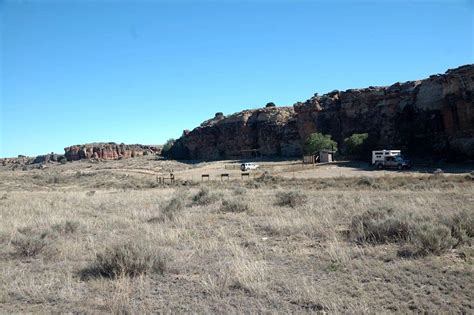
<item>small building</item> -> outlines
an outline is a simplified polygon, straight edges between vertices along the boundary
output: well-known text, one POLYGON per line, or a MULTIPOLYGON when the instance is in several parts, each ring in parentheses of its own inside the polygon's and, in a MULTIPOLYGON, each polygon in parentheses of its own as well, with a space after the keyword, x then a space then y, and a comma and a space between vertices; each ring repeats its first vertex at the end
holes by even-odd
POLYGON ((334 161, 334 157, 335 151, 327 150, 322 150, 320 151, 319 152, 319 162, 322 163, 329 163, 334 161))

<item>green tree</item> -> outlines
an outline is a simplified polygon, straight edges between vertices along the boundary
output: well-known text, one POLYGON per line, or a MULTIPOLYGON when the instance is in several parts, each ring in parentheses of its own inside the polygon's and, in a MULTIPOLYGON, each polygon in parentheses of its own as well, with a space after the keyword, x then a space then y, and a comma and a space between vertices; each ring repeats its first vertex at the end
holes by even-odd
POLYGON ((363 157, 368 149, 368 140, 369 136, 368 133, 363 133, 359 134, 353 134, 349 137, 344 139, 345 150, 347 154, 356 157, 363 157))
POLYGON ((165 156, 166 156, 169 151, 174 144, 175 143, 175 139, 171 138, 166 141, 167 142, 163 145, 162 150, 162 155, 165 156))
POLYGON ((337 142, 333 140, 332 141, 331 135, 327 135, 319 133, 314 133, 310 135, 306 141, 306 145, 305 148, 306 152, 312 154, 320 151, 321 150, 332 150, 337 151, 337 142))

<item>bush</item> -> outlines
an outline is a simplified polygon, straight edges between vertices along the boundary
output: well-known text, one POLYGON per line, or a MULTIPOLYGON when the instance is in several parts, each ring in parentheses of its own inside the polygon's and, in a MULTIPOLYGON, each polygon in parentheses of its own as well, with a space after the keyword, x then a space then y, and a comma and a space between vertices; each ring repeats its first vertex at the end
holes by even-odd
POLYGON ((223 212, 229 212, 238 213, 248 211, 249 207, 247 204, 240 201, 228 200, 224 200, 222 203, 220 210, 223 212))
POLYGON ((75 233, 78 229, 79 227, 79 223, 76 221, 67 221, 61 224, 56 224, 51 227, 52 230, 61 234, 71 234, 75 233))
POLYGON ((29 229, 22 229, 11 242, 11 244, 15 250, 16 255, 20 257, 34 257, 41 253, 50 243, 50 240, 48 232, 36 232, 29 229))
POLYGON ((181 211, 185 209, 187 196, 184 192, 178 192, 164 207, 159 216, 152 217, 146 221, 149 223, 154 223, 167 221, 171 221, 175 220, 181 211))
POLYGON ((242 187, 238 187, 234 189, 234 194, 237 195, 245 195, 247 192, 246 188, 242 187))
POLYGON ((431 222, 424 222, 417 225, 413 230, 410 237, 410 242, 413 247, 414 251, 413 255, 439 254, 451 248, 456 244, 456 240, 451 236, 451 231, 448 227, 444 225, 431 222))
POLYGON ((376 243, 395 242, 405 241, 409 239, 410 233, 410 220, 406 216, 396 212, 392 209, 388 208, 389 209, 380 209, 370 210, 365 213, 353 217, 350 230, 351 232, 352 238, 359 242, 366 242, 376 244, 376 243))
POLYGON ((447 250, 470 241, 470 238, 474 236, 474 219, 465 212, 458 213, 450 217, 435 218, 415 216, 401 212, 396 212, 391 209, 379 209, 375 210, 370 210, 361 215, 354 216, 351 224, 350 233, 353 239, 359 242, 364 242, 374 244, 378 244, 390 242, 404 244, 404 248, 398 252, 401 256, 411 256, 409 257, 431 254, 440 254, 447 250))
POLYGON ((365 152, 368 151, 367 145, 369 136, 368 133, 363 133, 359 134, 353 134, 349 137, 344 139, 344 143, 346 151, 347 154, 353 156, 358 157, 362 157, 369 154, 365 152))
POLYGON ((293 208, 305 204, 307 201, 307 197, 305 194, 295 191, 290 191, 288 192, 284 192, 278 193, 277 198, 278 199, 277 204, 281 206, 289 206, 293 208))
POLYGON ((173 146, 175 142, 175 139, 171 138, 166 141, 166 142, 163 146, 161 151, 163 156, 167 156, 170 150, 173 146))
POLYGON ((266 104, 265 107, 268 108, 276 107, 276 105, 272 102, 270 102, 266 104))
POLYGON ((330 150, 337 151, 337 143, 333 140, 331 139, 331 135, 326 135, 319 133, 314 133, 310 135, 306 141, 305 150, 308 154, 313 154, 318 152, 321 150, 330 150))
MULTIPOLYGON (((279 179, 271 174, 270 172, 266 171, 265 172, 260 175, 260 176, 256 178, 255 182, 260 183, 274 183, 278 182, 279 179)), ((252 185, 251 182, 247 182, 247 185, 252 185)), ((260 188, 260 186, 256 187, 254 188, 260 188)))
POLYGON ((178 212, 179 212, 184 209, 184 205, 183 201, 178 198, 174 197, 176 198, 171 199, 168 205, 163 209, 162 213, 163 219, 174 220, 178 212))
POLYGON ((193 198, 193 205, 201 205, 201 206, 205 205, 209 205, 216 202, 220 199, 220 196, 216 193, 214 193, 210 192, 209 188, 205 187, 204 187, 200 189, 200 190, 193 198))
POLYGON ((124 276, 135 277, 151 272, 157 272, 162 274, 166 268, 166 259, 158 255, 148 246, 138 242, 131 242, 109 247, 101 254, 97 254, 95 266, 88 271, 90 272, 94 270, 102 276, 113 278, 124 276))
POLYGON ((474 237, 474 215, 470 214, 465 211, 458 213, 451 216, 442 218, 442 223, 450 228, 451 234, 457 241, 454 247, 467 243, 469 243, 471 238, 474 237))
POLYGON ((361 186, 365 186, 374 187, 376 184, 376 180, 372 177, 361 177, 357 182, 358 185, 361 186))

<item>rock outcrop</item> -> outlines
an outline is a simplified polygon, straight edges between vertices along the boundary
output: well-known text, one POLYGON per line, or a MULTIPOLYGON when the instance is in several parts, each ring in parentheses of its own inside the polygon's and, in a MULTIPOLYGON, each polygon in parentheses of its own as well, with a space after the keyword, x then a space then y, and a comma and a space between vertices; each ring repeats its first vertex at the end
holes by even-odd
POLYGON ((255 154, 266 156, 298 156, 302 154, 304 142, 311 133, 318 132, 330 134, 341 146, 343 139, 355 133, 368 133, 373 149, 390 148, 400 148, 414 155, 428 156, 437 155, 443 156, 452 155, 474 158, 474 65, 466 65, 449 71, 442 75, 434 75, 427 79, 394 84, 387 87, 374 87, 336 91, 320 96, 316 95, 304 102, 297 103, 291 107, 277 107, 269 106, 260 109, 243 111, 226 117, 220 112, 213 119, 206 121, 192 131, 185 131, 181 138, 177 140, 169 152, 170 156, 180 159, 220 159, 246 157, 255 154))
POLYGON ((157 146, 134 144, 135 145, 117 144, 112 142, 110 143, 95 143, 71 146, 65 148, 65 156, 68 161, 72 161, 84 159, 90 159, 113 160, 125 158, 131 158, 153 153, 160 153, 161 149, 157 146))
POLYGON ((30 157, 21 155, 15 158, 6 158, 0 159, 0 163, 2 166, 13 165, 19 165, 21 166, 33 164, 42 164, 55 162, 59 162, 66 157, 63 155, 52 153, 49 154, 41 155, 33 157, 30 157))
POLYGON ((294 109, 290 107, 275 108, 269 107, 256 110, 247 110, 226 117, 219 113, 213 119, 206 121, 199 127, 190 132, 185 131, 182 138, 172 147, 173 156, 178 158, 207 159, 232 158, 244 156, 252 156, 256 154, 269 156, 278 155, 295 155, 300 153, 300 147, 294 109))
POLYGON ((34 158, 23 156, 19 156, 15 158, 4 158, 0 159, 0 165, 3 166, 22 166, 30 164, 33 162, 34 158))
POLYGON ((56 162, 60 162, 64 159, 65 159, 64 155, 63 155, 52 153, 49 154, 36 156, 31 163, 33 164, 48 163, 56 162))

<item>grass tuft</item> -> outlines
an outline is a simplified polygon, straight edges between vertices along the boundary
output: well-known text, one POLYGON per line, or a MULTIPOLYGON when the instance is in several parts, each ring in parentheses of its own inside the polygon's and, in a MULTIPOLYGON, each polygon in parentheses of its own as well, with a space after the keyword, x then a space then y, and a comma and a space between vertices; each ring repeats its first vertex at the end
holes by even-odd
POLYGON ((68 220, 63 223, 59 223, 52 226, 51 229, 56 232, 60 234, 71 234, 76 233, 80 225, 79 222, 75 221, 70 221, 68 220))
POLYGON ((216 202, 222 197, 218 194, 210 191, 211 190, 207 187, 202 187, 199 191, 193 198, 192 203, 193 205, 197 205, 204 206, 212 204, 216 202))
POLYGON ((395 242, 405 241, 409 238, 410 232, 410 227, 409 220, 406 215, 389 208, 385 208, 381 209, 372 209, 360 215, 357 215, 353 217, 351 225, 351 234, 353 239, 359 242, 366 242, 374 244, 378 243, 395 242))
POLYGON ((107 248, 104 252, 96 255, 96 260, 94 265, 82 271, 83 278, 95 277, 100 276, 109 278, 130 277, 134 277, 139 276, 153 272, 163 274, 166 269, 166 258, 157 254, 149 245, 138 242, 127 242, 127 243, 115 245, 107 248))
MULTIPOLYGON (((186 201, 187 197, 185 193, 183 192, 177 192, 175 195, 168 203, 163 209, 161 214, 159 218, 157 219, 160 221, 172 221, 176 219, 180 212, 184 210, 186 206, 186 201)), ((150 223, 152 219, 150 219, 150 223)))
POLYGON ((220 210, 223 212, 229 212, 238 213, 245 212, 249 210, 249 205, 241 201, 229 200, 224 200, 221 205, 220 210))
POLYGON ((46 248, 52 242, 47 231, 40 232, 34 231, 30 229, 23 229, 12 239, 11 244, 15 251, 15 256, 25 258, 30 257, 34 257, 43 252, 46 248))
POLYGON ((277 204, 280 206, 288 206, 294 208, 303 205, 307 202, 307 198, 308 199, 306 195, 300 192, 296 191, 287 191, 289 192, 284 192, 278 193, 277 198, 277 204))

